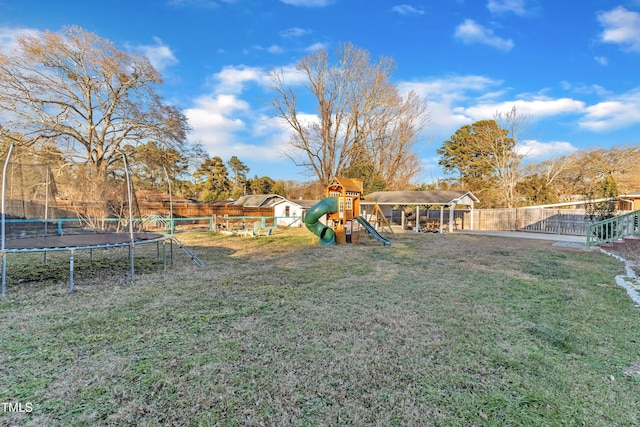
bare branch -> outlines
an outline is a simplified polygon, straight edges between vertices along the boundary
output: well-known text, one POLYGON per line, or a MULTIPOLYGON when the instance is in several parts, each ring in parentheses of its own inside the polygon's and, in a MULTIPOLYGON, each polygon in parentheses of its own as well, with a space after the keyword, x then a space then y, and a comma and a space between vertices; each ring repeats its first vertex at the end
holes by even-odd
POLYGON ((174 107, 163 104, 153 87, 161 82, 161 77, 145 57, 128 55, 118 50, 108 41, 77 27, 69 27, 61 34, 46 32, 42 35, 21 37, 16 51, 9 56, 0 56, 0 107, 8 118, 3 125, 34 141, 45 140, 55 141, 68 151, 69 156, 75 156, 78 148, 84 152, 84 160, 92 164, 95 171, 104 176, 121 146, 125 144, 138 145, 150 140, 160 141, 167 147, 182 148, 189 129, 185 117, 174 107))
POLYGON ((389 77, 396 67, 393 59, 383 57, 376 63, 371 63, 369 53, 349 43, 340 45, 335 54, 336 62, 331 64, 326 50, 317 51, 301 59, 296 68, 306 77, 305 87, 317 103, 315 116, 305 115, 305 120, 300 119, 301 114, 295 91, 287 86, 282 73, 272 72, 270 76, 275 96, 271 103, 276 116, 281 118, 292 128, 292 137, 290 145, 294 151, 304 157, 305 161, 296 161, 296 155, 288 155, 296 164, 313 171, 321 183, 326 184, 332 176, 349 174, 367 164, 373 166, 365 168, 385 178, 385 185, 392 187, 400 182, 408 182, 419 170, 412 148, 422 127, 426 124, 426 106, 413 92, 404 100, 398 93, 397 88, 389 83, 389 77), (413 167, 403 167, 409 164, 413 167))

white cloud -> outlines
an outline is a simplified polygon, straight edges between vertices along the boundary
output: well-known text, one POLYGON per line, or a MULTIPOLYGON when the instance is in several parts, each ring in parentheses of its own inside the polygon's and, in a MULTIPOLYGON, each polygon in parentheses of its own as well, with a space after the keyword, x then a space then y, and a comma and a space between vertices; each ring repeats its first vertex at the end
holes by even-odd
POLYGON ((293 131, 291 127, 281 119, 276 117, 269 117, 262 115, 256 122, 252 132, 252 136, 262 141, 264 147, 262 147, 266 152, 255 153, 251 154, 255 159, 259 160, 263 159, 278 160, 282 158, 284 153, 289 147, 290 138, 293 131))
POLYGON ((133 50, 147 57, 156 70, 163 71, 169 67, 178 63, 178 61, 170 47, 163 43, 161 39, 157 37, 154 37, 155 45, 140 45, 132 47, 133 50))
POLYGON ((282 79, 287 86, 292 86, 304 84, 307 80, 305 73, 297 69, 295 65, 287 65, 276 70, 278 74, 282 75, 282 79))
POLYGON ((26 28, 15 28, 0 26, 0 52, 7 54, 11 53, 17 46, 17 41, 19 37, 24 36, 36 36, 40 34, 40 31, 32 29, 26 28))
POLYGON ((587 107, 585 116, 579 121, 580 127, 588 130, 600 132, 623 128, 634 125, 640 124, 640 89, 636 89, 628 93, 587 107))
MULTIPOLYGON (((590 131, 599 132, 623 128, 640 124, 640 88, 615 97, 604 87, 597 85, 572 84, 566 81, 560 82, 563 89, 582 95, 606 97, 602 102, 590 105, 578 98, 568 97, 555 98, 540 94, 520 95, 513 100, 503 101, 507 89, 502 88, 503 82, 482 76, 473 75, 469 76, 456 76, 412 82, 400 82, 397 88, 404 94, 411 90, 427 101, 431 119, 426 131, 437 139, 446 138, 462 126, 480 120, 494 119, 497 113, 507 113, 515 106, 519 114, 529 115, 532 121, 542 121, 561 116, 575 117, 580 128, 590 131)), ((554 142, 554 148, 560 151, 572 149, 569 145, 554 142)), ((535 151, 545 146, 537 145, 535 151)))
POLYGON ((640 13, 627 10, 624 6, 619 6, 612 10, 607 12, 602 12, 597 15, 598 20, 604 28, 600 36, 601 41, 608 43, 620 44, 625 50, 640 53, 640 13))
POLYGON ((213 76, 213 82, 215 93, 238 94, 242 92, 246 83, 253 82, 263 83, 266 78, 266 72, 261 68, 241 65, 239 66, 226 66, 218 73, 213 76))
POLYGON ((594 59, 595 61, 604 66, 608 65, 608 60, 606 57, 600 56, 595 56, 594 59))
POLYGON ((541 161, 565 155, 576 151, 579 149, 569 142, 563 141, 542 142, 534 140, 527 140, 517 146, 516 149, 517 153, 530 160, 541 161))
POLYGON ((424 14, 424 11, 416 8, 410 5, 404 4, 403 4, 392 7, 391 10, 398 13, 402 15, 412 15, 416 14, 420 15, 424 14))
POLYGON ((525 0, 489 0, 487 6, 487 7, 491 13, 498 14, 507 12, 511 12, 517 15, 524 15, 528 12, 525 7, 525 0))
POLYGON ((264 51, 268 52, 272 54, 281 54, 285 52, 285 49, 281 46, 277 45, 273 45, 266 47, 265 47, 258 45, 254 45, 253 48, 260 51, 264 51))
POLYGON ((483 92, 489 90, 489 88, 500 85, 503 82, 482 76, 475 75, 463 76, 454 75, 449 77, 432 79, 424 81, 404 82, 399 83, 398 87, 402 93, 406 93, 410 90, 412 90, 422 97, 432 100, 437 99, 455 99, 464 98, 466 92, 483 92))
POLYGON ((313 7, 324 7, 332 4, 335 0, 281 0, 281 2, 290 5, 294 6, 313 7))
POLYGON ((463 112, 454 110, 455 105, 477 99, 476 97, 498 92, 491 90, 503 82, 482 76, 471 75, 469 76, 455 76, 412 82, 402 82, 398 84, 399 91, 403 94, 413 91, 420 97, 428 102, 428 111, 430 115, 430 122, 424 132, 437 140, 448 137, 460 127, 471 122, 471 118, 463 112))
MULTIPOLYGON (((289 140, 285 127, 275 119, 269 118, 254 109, 251 104, 240 98, 249 82, 266 84, 267 73, 261 68, 244 66, 227 66, 211 78, 212 94, 198 98, 194 102, 194 106, 183 111, 193 131, 188 135, 191 142, 201 144, 210 155, 227 159, 234 155, 245 161, 253 161, 261 163, 282 161, 282 153, 289 140)), ((288 67, 283 73, 294 75, 288 67)))
POLYGON ((210 0, 169 0, 169 4, 173 6, 180 7, 189 7, 210 8, 216 8, 219 6, 218 2, 210 0))
POLYGON ((585 95, 595 95, 603 97, 611 95, 611 92, 602 86, 596 84, 588 85, 581 83, 577 84, 573 84, 566 81, 562 81, 561 86, 564 90, 571 91, 578 94, 585 95))
POLYGON ((195 143, 200 143, 211 156, 219 156, 226 160, 235 154, 243 160, 268 161, 277 161, 282 159, 282 153, 289 140, 285 128, 277 120, 258 115, 250 108, 249 104, 232 95, 219 95, 214 97, 207 96, 196 99, 194 107, 183 111, 193 129, 188 138, 195 143), (245 142, 250 139, 261 141, 260 145, 245 142))
POLYGON ((600 96, 606 96, 611 94, 611 92, 607 89, 602 86, 595 84, 593 85, 585 85, 577 87, 576 90, 579 93, 596 94, 600 96))
POLYGON ((583 112, 585 108, 584 102, 569 98, 563 98, 553 99, 540 97, 540 99, 507 101, 498 103, 490 103, 480 104, 469 107, 460 107, 454 110, 469 117, 474 121, 491 119, 495 117, 496 113, 507 113, 515 106, 519 114, 530 115, 533 120, 537 119, 564 114, 577 113, 583 112))
POLYGON ((200 98, 195 101, 195 107, 185 110, 184 114, 188 117, 190 125, 194 128, 194 133, 203 132, 229 132, 241 130, 245 128, 245 123, 240 119, 236 118, 232 119, 227 117, 239 111, 245 111, 249 109, 249 104, 244 101, 239 99, 232 95, 219 95, 215 97, 205 96, 200 98))
POLYGON ((241 119, 233 116, 240 112, 250 109, 247 103, 231 95, 219 95, 215 97, 204 96, 196 100, 194 107, 185 110, 184 113, 193 129, 188 138, 194 142, 202 144, 209 153, 223 157, 229 152, 236 139, 235 134, 246 129, 246 123, 241 119))
POLYGON ((311 31, 297 27, 293 27, 280 31, 279 33, 281 37, 286 38, 291 38, 300 37, 311 33, 311 31))
MULTIPOLYGON (((504 101, 509 88, 503 87, 504 82, 477 75, 455 76, 411 82, 400 82, 397 87, 403 95, 411 89, 428 102, 428 109, 431 119, 424 133, 437 143, 447 138, 462 126, 481 120, 493 120, 497 113, 507 113, 515 106, 519 114, 529 115, 532 121, 541 121, 560 116, 579 117, 587 112, 586 104, 581 100, 568 97, 554 98, 538 94, 530 95, 520 95, 511 101, 504 101)), ((582 85, 574 90, 587 90, 598 95, 608 93, 598 86, 586 87, 582 85)), ((572 149, 567 144, 554 143, 554 149, 560 151, 572 149)), ((562 82, 566 90, 575 88, 567 82, 562 82)), ((545 146, 537 145, 536 149, 545 146)))
POLYGON ((322 43, 318 42, 311 45, 304 49, 304 50, 308 52, 312 52, 317 51, 323 49, 327 49, 327 43, 322 43))
POLYGON ((510 51, 514 46, 514 42, 510 39, 501 38, 495 35, 491 29, 488 29, 470 19, 467 19, 457 27, 455 32, 454 37, 466 44, 482 44, 504 51, 510 51))
POLYGON ((276 54, 281 54, 285 52, 284 48, 278 45, 271 45, 266 49, 269 53, 276 54))

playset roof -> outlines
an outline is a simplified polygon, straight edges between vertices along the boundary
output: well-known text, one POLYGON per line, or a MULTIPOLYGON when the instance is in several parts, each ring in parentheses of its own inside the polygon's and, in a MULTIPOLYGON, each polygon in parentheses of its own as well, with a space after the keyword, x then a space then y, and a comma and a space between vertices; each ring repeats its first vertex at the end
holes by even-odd
POLYGON ((338 184, 345 190, 343 191, 362 193, 362 186, 360 185, 354 180, 348 178, 340 177, 334 177, 329 184, 330 187, 334 183, 338 184))

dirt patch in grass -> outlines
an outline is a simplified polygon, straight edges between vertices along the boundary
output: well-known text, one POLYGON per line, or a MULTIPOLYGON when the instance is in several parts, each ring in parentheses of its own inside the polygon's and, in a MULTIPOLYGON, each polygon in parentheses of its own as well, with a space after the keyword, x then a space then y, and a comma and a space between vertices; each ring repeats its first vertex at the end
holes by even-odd
POLYGON ((68 426, 93 425, 244 425, 632 425, 640 423, 636 398, 640 390, 637 368, 639 317, 631 302, 613 280, 622 268, 614 259, 597 252, 552 247, 550 242, 464 235, 399 234, 388 248, 369 238, 359 245, 318 246, 306 230, 279 231, 271 238, 246 238, 196 232, 179 236, 207 266, 200 270, 175 248, 173 266, 164 274, 152 251, 139 257, 148 257, 149 269, 141 269, 134 284, 112 279, 118 274, 126 278, 126 267, 110 277, 80 277, 75 294, 66 295, 66 277, 8 285, 7 299, 0 304, 0 400, 33 404, 32 413, 0 412, 0 424, 68 426))

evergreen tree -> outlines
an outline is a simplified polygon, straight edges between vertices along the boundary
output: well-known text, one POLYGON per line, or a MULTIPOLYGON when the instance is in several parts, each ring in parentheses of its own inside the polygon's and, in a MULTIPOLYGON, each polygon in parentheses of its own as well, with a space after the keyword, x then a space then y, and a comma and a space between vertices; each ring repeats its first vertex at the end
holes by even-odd
POLYGON ((197 181, 197 185, 199 189, 199 200, 207 202, 215 200, 225 199, 230 197, 230 183, 228 177, 228 172, 224 162, 220 157, 217 156, 210 159, 205 160, 193 174, 197 181))

